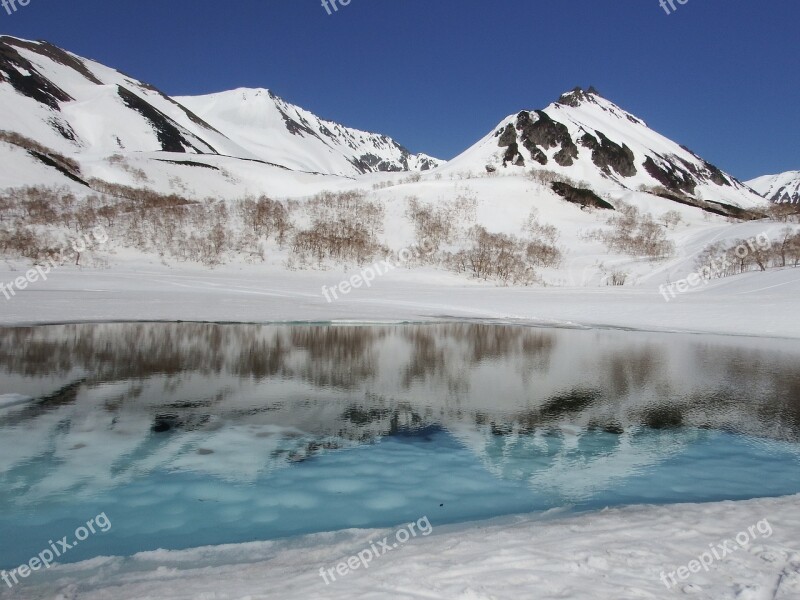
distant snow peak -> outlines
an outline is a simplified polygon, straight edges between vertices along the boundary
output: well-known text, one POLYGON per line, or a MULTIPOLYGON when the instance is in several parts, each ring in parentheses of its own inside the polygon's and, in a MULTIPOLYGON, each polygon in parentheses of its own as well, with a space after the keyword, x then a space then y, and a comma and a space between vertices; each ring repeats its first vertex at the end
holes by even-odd
POLYGON ((773 203, 780 204, 788 203, 795 204, 800 204, 800 170, 796 171, 790 171, 774 175, 767 175, 748 181, 747 184, 757 192, 773 203))
POLYGON ((272 92, 264 89, 240 89, 232 91, 195 97, 183 97, 178 100, 246 149, 255 158, 301 171, 350 176, 373 172, 425 171, 440 166, 443 162, 424 154, 414 154, 388 136, 350 128, 318 116, 285 100, 272 92))

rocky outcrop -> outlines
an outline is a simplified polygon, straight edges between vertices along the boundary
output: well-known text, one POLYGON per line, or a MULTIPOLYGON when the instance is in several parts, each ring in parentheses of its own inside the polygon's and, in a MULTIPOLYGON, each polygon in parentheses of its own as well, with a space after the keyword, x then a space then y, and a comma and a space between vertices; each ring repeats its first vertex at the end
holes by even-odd
POLYGON ((631 177, 637 174, 634 155, 630 148, 625 144, 620 145, 610 140, 601 131, 596 131, 599 140, 588 132, 581 137, 581 144, 592 150, 592 162, 605 173, 610 176, 612 170, 623 177, 631 177))
POLYGON ((553 191, 569 202, 580 205, 582 209, 588 207, 615 210, 613 206, 601 198, 591 190, 583 188, 577 188, 563 182, 553 182, 552 187, 553 191))
POLYGON ((665 160, 660 165, 655 162, 652 157, 648 156, 643 164, 649 175, 658 181, 667 189, 675 192, 693 195, 697 186, 697 182, 689 172, 665 160))

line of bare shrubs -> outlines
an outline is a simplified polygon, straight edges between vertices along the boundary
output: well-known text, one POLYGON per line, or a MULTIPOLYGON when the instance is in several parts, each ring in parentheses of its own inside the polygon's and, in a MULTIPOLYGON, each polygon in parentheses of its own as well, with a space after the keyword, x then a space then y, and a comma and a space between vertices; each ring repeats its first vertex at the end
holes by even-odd
POLYGON ((527 285, 540 281, 535 269, 543 267, 557 267, 563 259, 562 251, 555 245, 560 235, 554 226, 541 223, 534 209, 523 226, 525 236, 519 237, 508 234, 491 232, 475 223, 477 202, 474 196, 467 191, 459 194, 452 202, 442 201, 435 204, 421 203, 417 197, 408 198, 406 215, 415 228, 416 244, 431 249, 425 256, 426 261, 457 273, 467 274, 478 279, 496 281, 505 284, 527 285))
POLYGON ((384 208, 380 203, 369 201, 362 192, 322 193, 304 203, 284 202, 263 196, 256 198, 248 197, 230 204, 214 199, 194 201, 175 194, 160 194, 151 190, 92 180, 95 193, 79 199, 66 188, 30 187, 11 189, 0 194, 0 248, 4 253, 36 260, 49 251, 53 241, 46 233, 81 232, 99 223, 103 225, 116 246, 130 247, 167 258, 198 262, 211 266, 224 263, 237 253, 263 261, 266 245, 273 240, 279 247, 290 246, 292 266, 320 265, 326 261, 364 263, 389 251, 378 241, 384 225, 384 208), (293 212, 300 212, 294 220, 293 212))
MULTIPOLYGON (((16 255, 37 260, 51 252, 64 233, 85 231, 100 223, 106 229, 113 247, 127 247, 182 261, 196 261, 212 267, 239 255, 264 260, 267 244, 274 242, 279 247, 289 247, 289 267, 307 267, 352 262, 360 265, 387 255, 389 251, 379 240, 384 228, 385 212, 383 204, 369 199, 363 192, 322 193, 305 202, 284 202, 263 196, 230 203, 212 199, 194 201, 175 194, 165 195, 145 189, 92 181, 100 191, 79 199, 66 188, 27 187, 7 190, 0 195, 0 250, 7 255, 16 255)), ((414 197, 408 200, 407 215, 413 225, 419 245, 433 250, 425 254, 434 264, 478 278, 504 283, 529 284, 538 280, 536 269, 559 265, 563 255, 557 246, 558 232, 553 226, 540 223, 535 210, 524 224, 522 237, 492 232, 474 225, 477 200, 466 190, 453 201, 427 206, 414 197)))
POLYGON ((244 225, 255 237, 267 239, 274 236, 280 247, 284 245, 293 227, 290 216, 290 210, 285 203, 263 196, 256 198, 246 198, 238 204, 238 210, 244 225))
POLYGON ((763 233, 755 241, 738 239, 731 242, 721 241, 706 246, 695 260, 699 272, 707 273, 714 278, 723 278, 753 271, 765 271, 770 268, 793 267, 800 267, 800 230, 790 227, 783 228, 776 240, 771 240, 763 233))
POLYGON ((591 185, 585 180, 576 180, 564 174, 547 169, 533 167, 527 171, 527 177, 531 180, 540 184, 549 189, 552 183, 565 183, 575 188, 591 188, 591 185))
POLYGON ((795 204, 789 203, 774 203, 768 207, 767 212, 770 218, 776 221, 800 223, 800 203, 795 204))
POLYGON ((194 260, 210 266, 224 262, 226 251, 242 251, 242 238, 234 233, 226 203, 209 199, 197 203, 176 195, 164 195, 148 190, 110 184, 100 186, 103 191, 79 199, 66 188, 52 188, 37 186, 5 190, 0 197, 0 248, 7 255, 39 260, 51 252, 57 241, 72 232, 79 234, 97 225, 103 225, 114 244, 181 260, 194 260))
POLYGON ((18 256, 29 258, 37 263, 44 261, 47 257, 57 255, 60 248, 55 238, 46 232, 40 232, 31 227, 21 227, 13 229, 0 228, 0 251, 3 255, 18 256))
POLYGON ((106 160, 109 164, 113 165, 130 174, 136 182, 143 183, 149 182, 149 178, 147 174, 143 169, 132 166, 124 155, 116 153, 110 156, 106 160))

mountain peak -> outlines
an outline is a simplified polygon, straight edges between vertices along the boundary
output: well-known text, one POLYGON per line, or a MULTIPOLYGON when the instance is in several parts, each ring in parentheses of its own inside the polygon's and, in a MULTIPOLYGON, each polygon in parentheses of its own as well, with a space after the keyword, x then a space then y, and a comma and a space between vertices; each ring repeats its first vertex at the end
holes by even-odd
POLYGON ((585 90, 579 86, 561 95, 557 101, 556 104, 564 105, 573 107, 577 107, 586 102, 595 102, 597 98, 604 99, 602 95, 592 86, 585 90))
POLYGON ((737 180, 685 148, 647 127, 646 123, 599 94, 593 86, 586 89, 577 87, 561 96, 558 101, 541 110, 525 110, 506 118, 480 142, 449 162, 448 168, 456 172, 482 168, 494 173, 500 168, 519 168, 534 172, 545 171, 541 177, 557 183, 570 182, 580 183, 580 187, 602 193, 641 190, 653 192, 667 199, 726 216, 739 214, 739 209, 764 206, 764 199, 737 180))
POLYGON ((273 99, 275 96, 268 88, 255 88, 241 87, 235 89, 221 92, 216 95, 234 95, 240 97, 243 101, 266 98, 273 99))

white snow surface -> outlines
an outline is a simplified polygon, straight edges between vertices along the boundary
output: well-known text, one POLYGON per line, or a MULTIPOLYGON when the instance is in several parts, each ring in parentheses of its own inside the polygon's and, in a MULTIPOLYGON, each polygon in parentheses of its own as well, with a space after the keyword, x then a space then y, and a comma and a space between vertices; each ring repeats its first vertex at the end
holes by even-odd
MULTIPOLYGON (((679 331, 758 336, 800 338, 800 320, 795 316, 800 285, 800 269, 784 269, 718 280, 666 301, 654 286, 630 287, 499 288, 492 285, 479 284, 433 269, 397 270, 377 280, 370 289, 357 289, 328 304, 321 287, 331 288, 358 270, 295 273, 249 265, 231 266, 210 272, 199 268, 178 270, 154 263, 149 265, 121 266, 103 270, 61 268, 7 300, 0 296, 0 325, 119 321, 304 322, 383 322, 470 319, 562 326, 628 328, 656 331, 679 331)), ((22 268, 12 271, 0 266, 0 280, 7 282, 23 274, 22 268)))
MULTIPOLYGON (((475 221, 490 230, 521 236, 526 216, 535 210, 541 223, 557 226, 565 258, 561 267, 540 272, 545 286, 505 288, 433 267, 394 262, 398 267, 376 278, 371 287, 355 289, 329 303, 323 295, 323 285, 332 288, 371 266, 326 265, 323 270, 287 270, 288 250, 270 245, 263 262, 245 262, 240 256, 212 270, 197 264, 159 258, 119 246, 113 237, 100 250, 105 268, 62 266, 48 275, 47 281, 37 281, 7 300, 0 295, 0 323, 7 325, 83 321, 182 320, 252 322, 323 321, 385 321, 454 318, 493 319, 534 323, 788 337, 800 337, 800 319, 796 319, 796 299, 800 290, 800 270, 790 267, 713 280, 674 297, 661 295, 658 287, 682 280, 697 270, 696 257, 710 242, 750 239, 766 234, 776 241, 786 224, 762 221, 731 223, 719 217, 707 217, 697 208, 680 205, 646 194, 627 192, 607 196, 611 201, 624 200, 658 217, 668 210, 678 210, 684 221, 666 234, 677 246, 673 258, 655 262, 608 252, 602 243, 586 238, 586 233, 602 226, 608 211, 585 212, 520 174, 453 181, 428 178, 372 192, 370 197, 384 205, 386 213, 383 241, 395 254, 415 243, 414 228, 405 216, 408 195, 432 204, 467 196, 475 199, 475 221), (609 287, 604 279, 611 270, 625 271, 629 276, 625 287, 609 287)), ((272 184, 283 191, 309 194, 322 188, 313 176, 293 174, 272 184)), ((0 266, 0 282, 9 283, 31 267, 28 261, 7 258, 0 266)), ((331 190, 359 187, 370 191, 372 181, 380 181, 383 174, 372 174, 357 181, 327 179, 331 190)), ((199 179, 208 170, 197 168, 199 179)))

